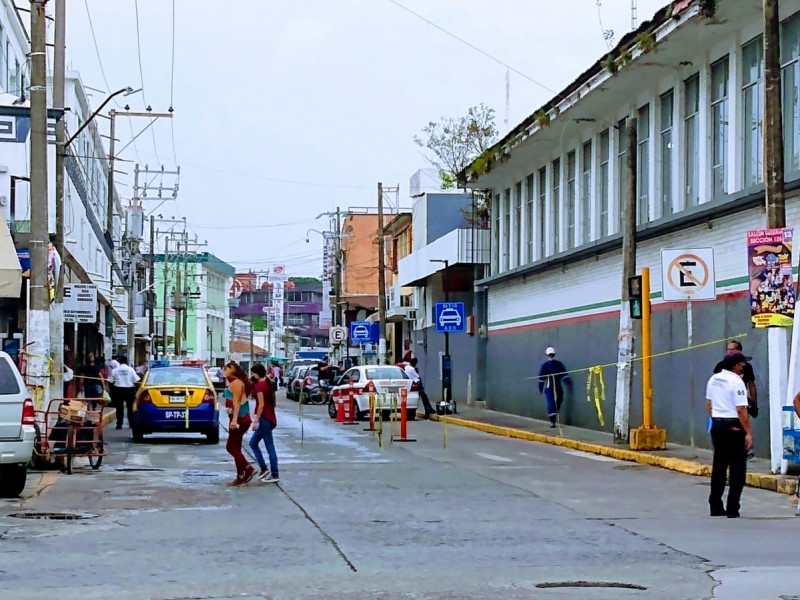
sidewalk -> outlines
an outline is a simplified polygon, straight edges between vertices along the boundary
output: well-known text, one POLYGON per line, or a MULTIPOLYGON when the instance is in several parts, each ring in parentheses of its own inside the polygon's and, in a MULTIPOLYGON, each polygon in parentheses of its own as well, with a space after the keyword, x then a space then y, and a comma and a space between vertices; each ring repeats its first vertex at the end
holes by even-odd
MULTIPOLYGON (((628 445, 614 444, 611 434, 572 426, 563 425, 559 428, 551 428, 549 422, 498 412, 483 408, 459 405, 459 414, 452 416, 431 416, 433 420, 470 428, 491 434, 560 446, 622 460, 655 466, 694 476, 711 477, 712 451, 698 448, 692 451, 691 447, 668 443, 666 451, 632 451, 628 445)), ((797 477, 770 474, 770 461, 754 457, 748 464, 746 485, 787 494, 797 494, 797 477)))

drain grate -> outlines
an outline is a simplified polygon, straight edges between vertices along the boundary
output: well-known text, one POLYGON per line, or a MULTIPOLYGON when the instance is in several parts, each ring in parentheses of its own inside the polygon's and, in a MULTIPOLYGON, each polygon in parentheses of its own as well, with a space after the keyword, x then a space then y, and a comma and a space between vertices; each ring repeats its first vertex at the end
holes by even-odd
POLYGON ((609 588, 622 589, 639 590, 643 591, 648 589, 644 586, 635 584, 619 582, 591 581, 566 581, 564 582, 547 582, 536 584, 536 588, 544 589, 561 588, 609 588))
POLYGON ((22 512, 18 513, 13 513, 8 516, 15 518, 37 520, 61 520, 65 521, 80 520, 95 518, 99 515, 88 513, 45 512, 22 512))

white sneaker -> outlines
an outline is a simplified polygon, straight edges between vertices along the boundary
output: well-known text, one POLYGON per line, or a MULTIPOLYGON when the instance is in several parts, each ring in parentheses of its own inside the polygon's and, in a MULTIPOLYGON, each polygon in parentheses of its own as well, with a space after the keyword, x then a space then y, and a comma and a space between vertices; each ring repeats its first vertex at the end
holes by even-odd
POLYGON ((266 477, 260 479, 264 483, 276 483, 280 481, 278 477, 272 477, 271 474, 266 477))

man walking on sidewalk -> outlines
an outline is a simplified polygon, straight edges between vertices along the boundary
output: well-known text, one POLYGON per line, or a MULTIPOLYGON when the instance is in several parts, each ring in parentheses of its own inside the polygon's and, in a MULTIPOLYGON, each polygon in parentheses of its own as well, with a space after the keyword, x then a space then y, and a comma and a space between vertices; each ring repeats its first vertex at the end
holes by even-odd
POLYGON ((558 414, 563 401, 563 383, 568 385, 572 382, 566 372, 566 368, 563 363, 555 358, 556 353, 554 347, 549 347, 544 351, 548 359, 541 365, 539 375, 539 392, 544 394, 547 405, 548 416, 551 423, 551 428, 555 428, 558 414))
POLYGON ((721 372, 712 376, 707 383, 706 396, 706 405, 712 420, 711 434, 714 450, 709 503, 711 516, 726 516, 730 518, 739 518, 740 498, 745 483, 747 452, 754 444, 747 409, 748 404, 746 387, 741 377, 748 360, 741 352, 728 354, 723 360, 721 372), (727 506, 723 506, 722 497, 725 489, 727 472, 730 471, 727 506))
POLYGON ((135 397, 135 384, 139 382, 140 378, 133 368, 127 364, 127 357, 123 356, 118 356, 119 366, 109 375, 109 382, 113 384, 114 396, 112 398, 116 413, 116 430, 122 429, 125 410, 127 410, 128 424, 129 428, 132 427, 133 404, 135 397))
POLYGON ((425 391, 423 383, 417 370, 418 360, 415 358, 411 358, 409 362, 403 367, 405 372, 412 381, 418 383, 419 391, 418 390, 419 398, 423 404, 425 411, 425 419, 435 412, 425 391))

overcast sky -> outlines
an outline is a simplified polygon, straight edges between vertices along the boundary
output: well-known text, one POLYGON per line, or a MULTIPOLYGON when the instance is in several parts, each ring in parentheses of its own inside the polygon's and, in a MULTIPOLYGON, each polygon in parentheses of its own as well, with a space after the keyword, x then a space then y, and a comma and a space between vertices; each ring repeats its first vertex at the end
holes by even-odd
MULTIPOLYGON (((142 111, 145 98, 155 111, 167 111, 173 94, 175 152, 181 172, 179 197, 156 210, 165 217, 186 215, 191 231, 208 242, 210 252, 246 271, 285 263, 290 275, 320 275, 322 237, 313 233, 305 244, 307 228, 326 229, 328 221, 314 217, 337 206, 376 206, 376 182, 401 186, 401 204, 409 207, 408 180, 413 171, 430 166, 412 138, 430 120, 463 114, 468 107, 483 102, 496 109, 499 129, 504 129, 506 69, 387 0, 259 0, 222 6, 218 0, 176 0, 174 89, 171 93, 172 7, 170 0, 138 0, 143 82, 140 75, 134 0, 68 0, 67 67, 80 71, 84 84, 100 90, 143 87, 145 92, 120 101, 142 111), (93 23, 107 84, 103 79, 87 16, 93 23)), ((598 4, 604 27, 620 39, 630 28, 630 0, 498 0, 399 0, 400 4, 466 40, 552 90, 560 90, 607 51, 598 16, 598 4)), ((118 180, 131 185, 133 161, 175 168, 170 123, 162 119, 122 155, 131 174, 118 180)), ((512 72, 510 121, 512 127, 555 94, 512 72)), ((640 22, 650 18, 667 0, 638 0, 640 22)), ((116 128, 124 146, 132 131, 123 123, 116 128)), ((106 96, 95 91, 92 100, 96 107, 106 96)), ((131 187, 121 186, 121 196, 130 197, 131 187)), ((147 122, 133 120, 136 132, 147 122)))

